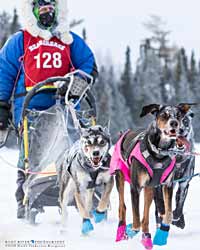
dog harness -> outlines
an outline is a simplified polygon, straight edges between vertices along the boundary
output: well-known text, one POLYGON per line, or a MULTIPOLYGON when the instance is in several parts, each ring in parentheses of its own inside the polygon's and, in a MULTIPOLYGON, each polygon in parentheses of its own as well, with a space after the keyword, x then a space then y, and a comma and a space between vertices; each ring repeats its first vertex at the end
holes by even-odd
POLYGON ((122 171, 123 174, 125 179, 129 184, 131 183, 130 174, 130 170, 129 165, 130 167, 133 158, 134 158, 142 164, 147 171, 151 179, 150 185, 155 186, 164 182, 173 170, 175 166, 176 160, 175 156, 174 158, 173 158, 168 166, 160 168, 155 168, 149 165, 149 164, 144 156, 141 151, 141 141, 137 140, 130 153, 126 161, 124 159, 121 153, 121 146, 124 139, 124 138, 129 131, 126 131, 120 138, 116 144, 111 158, 110 167, 110 174, 113 175, 118 170, 122 171))
POLYGON ((91 181, 88 182, 87 189, 93 188, 97 186, 96 182, 97 176, 98 178, 99 173, 104 172, 109 170, 110 156, 109 154, 105 155, 101 162, 102 167, 97 168, 99 169, 92 168, 90 163, 88 160, 82 153, 80 142, 80 140, 77 140, 70 149, 66 151, 64 159, 65 164, 65 168, 71 175, 71 171, 73 160, 75 163, 75 165, 81 168, 90 175, 91 181))

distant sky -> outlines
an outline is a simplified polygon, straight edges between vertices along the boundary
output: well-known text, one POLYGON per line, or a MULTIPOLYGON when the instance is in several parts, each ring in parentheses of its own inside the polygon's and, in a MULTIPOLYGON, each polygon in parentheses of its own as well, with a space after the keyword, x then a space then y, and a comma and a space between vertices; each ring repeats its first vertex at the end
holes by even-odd
MULTIPOLYGON (((143 27, 142 23, 147 20, 149 15, 153 14, 161 16, 167 23, 168 29, 172 31, 171 35, 169 37, 171 41, 179 46, 184 46, 186 49, 189 56, 193 48, 199 61, 200 57, 200 0, 151 0, 121 0, 68 0, 70 13, 70 18, 84 18, 84 24, 74 30, 75 31, 80 34, 83 27, 86 27, 90 47, 94 50, 98 61, 103 62, 103 58, 106 58, 105 63, 109 60, 109 56, 113 58, 113 62, 119 65, 124 63, 124 53, 127 45, 130 45, 132 52, 132 60, 133 64, 136 62, 139 50, 140 41, 150 34, 143 27)), ((8 1, 0 0, 0 9, 10 11, 15 7, 17 8, 22 17, 21 4, 22 0, 16 0, 8 1)))

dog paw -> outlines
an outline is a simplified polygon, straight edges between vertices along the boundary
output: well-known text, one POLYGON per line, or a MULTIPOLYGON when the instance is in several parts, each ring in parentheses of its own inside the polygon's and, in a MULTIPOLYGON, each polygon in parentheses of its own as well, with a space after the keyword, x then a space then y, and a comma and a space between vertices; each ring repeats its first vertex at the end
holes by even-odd
POLYGON ((136 233, 137 235, 139 231, 133 230, 132 228, 132 224, 128 224, 126 227, 126 234, 128 237, 129 238, 134 238, 132 237, 136 236, 136 233))
POLYGON ((152 250, 151 249, 153 248, 153 244, 151 238, 151 234, 149 233, 144 233, 142 234, 142 238, 141 242, 142 244, 145 248, 146 249, 152 250))
POLYGON ((99 223, 102 222, 102 221, 107 219, 107 211, 101 212, 100 212, 96 210, 94 210, 92 214, 94 219, 95 223, 99 223))
POLYGON ((82 228, 81 232, 85 235, 89 233, 89 232, 94 230, 94 228, 90 220, 91 219, 83 219, 82 228))
POLYGON ((156 230, 156 233, 153 240, 153 244, 156 245, 163 246, 161 245, 166 245, 167 243, 167 241, 169 233, 169 229, 170 229, 169 225, 163 224, 161 224, 161 227, 156 230))
POLYGON ((184 229, 185 228, 185 224, 184 215, 182 214, 181 216, 177 218, 174 216, 172 222, 172 224, 179 228, 184 229))
POLYGON ((123 225, 118 226, 116 238, 116 240, 114 241, 118 242, 122 240, 124 240, 128 239, 127 235, 126 234, 126 224, 121 224, 123 225))

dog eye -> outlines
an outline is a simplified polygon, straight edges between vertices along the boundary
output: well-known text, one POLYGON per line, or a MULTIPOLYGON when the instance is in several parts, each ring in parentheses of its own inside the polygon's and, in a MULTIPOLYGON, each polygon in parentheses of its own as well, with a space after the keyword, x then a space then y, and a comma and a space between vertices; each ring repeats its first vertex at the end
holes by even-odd
POLYGON ((92 145, 92 142, 89 140, 87 140, 86 145, 88 146, 92 145))
POLYGON ((98 142, 99 145, 102 146, 106 145, 106 141, 102 139, 101 138, 98 142))
POLYGON ((168 119, 170 116, 171 115, 167 112, 163 112, 165 113, 161 113, 160 116, 162 119, 168 119))
POLYGON ((188 119, 183 119, 183 122, 184 126, 188 127, 189 126, 189 122, 188 119))
POLYGON ((183 113, 179 112, 177 114, 177 118, 178 120, 182 118, 183 117, 183 113))

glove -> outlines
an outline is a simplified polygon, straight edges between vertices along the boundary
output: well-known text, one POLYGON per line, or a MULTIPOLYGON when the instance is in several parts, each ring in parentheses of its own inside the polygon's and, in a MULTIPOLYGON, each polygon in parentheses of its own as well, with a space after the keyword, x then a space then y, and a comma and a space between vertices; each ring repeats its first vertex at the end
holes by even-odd
POLYGON ((11 116, 10 109, 10 105, 4 102, 1 102, 0 100, 0 130, 4 130, 8 128, 9 121, 8 121, 11 116))

